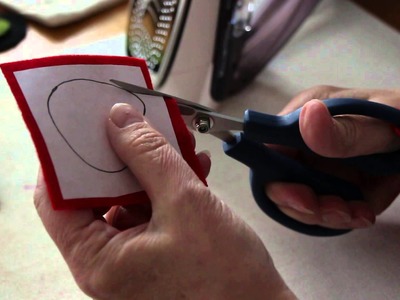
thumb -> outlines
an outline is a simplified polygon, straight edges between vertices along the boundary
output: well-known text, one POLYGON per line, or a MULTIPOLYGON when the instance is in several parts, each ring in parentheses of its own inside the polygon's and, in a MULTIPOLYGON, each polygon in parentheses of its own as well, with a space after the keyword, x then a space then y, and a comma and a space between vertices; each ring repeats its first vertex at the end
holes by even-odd
POLYGON ((108 134, 110 142, 119 157, 130 169, 148 195, 152 203, 153 213, 162 207, 164 209, 177 199, 184 199, 187 195, 187 190, 196 186, 205 187, 202 182, 184 160, 167 141, 161 133, 152 128, 142 115, 131 106, 127 104, 115 104, 111 110, 108 125, 108 134))
POLYGON ((337 116, 332 118, 327 108, 322 101, 316 100, 311 100, 304 105, 300 114, 300 131, 305 142, 310 149, 323 156, 330 157, 348 157, 395 151, 400 148, 400 139, 394 132, 389 124, 379 120, 363 116, 349 115, 337 116))

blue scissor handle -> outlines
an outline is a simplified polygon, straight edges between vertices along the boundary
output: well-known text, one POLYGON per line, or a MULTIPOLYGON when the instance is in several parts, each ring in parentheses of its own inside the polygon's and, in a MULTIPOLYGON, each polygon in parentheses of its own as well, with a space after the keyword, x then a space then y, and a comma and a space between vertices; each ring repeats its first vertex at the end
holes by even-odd
MULTIPOLYGON (((223 144, 226 154, 248 166, 251 170, 251 185, 254 198, 262 210, 273 219, 285 226, 302 233, 317 236, 333 236, 348 232, 348 230, 336 230, 314 225, 309 225, 296 221, 280 211, 277 207, 265 194, 265 183, 275 181, 294 182, 308 185, 319 195, 337 195, 346 200, 362 200, 363 196, 359 188, 348 182, 333 176, 317 171, 298 162, 267 147, 263 143, 280 144, 310 151, 302 140, 298 125, 300 109, 285 116, 273 116, 246 110, 244 132, 236 135, 235 141, 223 144)), ((364 100, 342 98, 338 99, 329 99, 324 101, 332 115, 347 114, 355 114, 368 116, 380 119, 400 127, 400 111, 388 106, 364 100)), ((400 173, 400 151, 395 153, 371 155, 339 160, 367 170, 378 175, 400 173)))
MULTIPOLYGON (((299 149, 308 149, 301 136, 299 129, 299 118, 301 107, 295 111, 286 115, 280 116, 266 114, 249 110, 244 113, 244 133, 248 139, 259 142, 290 146, 299 149)), ((400 110, 387 105, 382 104, 365 100, 348 98, 334 98, 323 101, 330 112, 332 116, 339 115, 360 115, 367 116, 385 121, 393 125, 400 127, 400 110)))

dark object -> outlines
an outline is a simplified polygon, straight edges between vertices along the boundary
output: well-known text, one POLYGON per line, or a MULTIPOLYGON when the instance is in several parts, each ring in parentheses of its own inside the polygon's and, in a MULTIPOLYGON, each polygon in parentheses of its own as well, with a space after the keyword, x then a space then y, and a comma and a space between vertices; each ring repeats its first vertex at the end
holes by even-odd
POLYGON ((320 0, 279 0, 249 1, 227 0, 221 2, 214 54, 214 65, 211 90, 211 95, 217 102, 241 90, 252 81, 255 77, 284 45, 318 4, 320 0))
POLYGON ((24 39, 26 35, 27 23, 25 19, 21 16, 17 14, 13 13, 9 13, 0 13, 0 18, 5 22, 9 22, 9 28, 3 32, 0 36, 0 52, 5 51, 16 46, 18 43, 24 39))

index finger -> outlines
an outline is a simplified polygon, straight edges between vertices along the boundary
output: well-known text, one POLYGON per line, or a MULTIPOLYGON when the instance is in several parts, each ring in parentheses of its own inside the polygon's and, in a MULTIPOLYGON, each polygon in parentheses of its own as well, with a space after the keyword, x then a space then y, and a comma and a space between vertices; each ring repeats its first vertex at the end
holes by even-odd
POLYGON ((313 100, 305 104, 300 114, 300 130, 304 141, 310 149, 322 156, 329 157, 336 157, 341 158, 373 154, 378 153, 392 152, 400 148, 400 139, 394 132, 391 126, 387 123, 370 117, 349 115, 336 117, 332 118, 326 106, 320 100, 313 100))

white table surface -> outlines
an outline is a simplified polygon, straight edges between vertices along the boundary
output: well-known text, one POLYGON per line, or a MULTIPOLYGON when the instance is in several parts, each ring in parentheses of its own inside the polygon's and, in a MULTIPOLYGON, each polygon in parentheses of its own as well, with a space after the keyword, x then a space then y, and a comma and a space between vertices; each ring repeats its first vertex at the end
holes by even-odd
MULTIPOLYGON (((273 222, 260 211, 253 200, 249 189, 247 168, 225 156, 218 141, 212 137, 197 136, 199 150, 208 149, 212 152, 213 166, 208 180, 211 188, 248 222, 260 235, 275 261, 278 269, 300 299, 361 299, 365 300, 388 299, 400 299, 400 263, 399 259, 400 247, 400 202, 394 204, 378 218, 377 224, 371 229, 355 231, 343 236, 331 238, 316 238, 297 234, 273 222)), ((324 0, 293 38, 245 91, 222 103, 217 109, 225 113, 240 117, 244 109, 249 108, 276 114, 297 92, 314 85, 325 84, 352 87, 390 88, 399 87, 400 79, 400 35, 350 2, 339 0, 324 0)), ((10 91, 0 76, 0 138, 1 142, 0 155, 1 164, 0 175, 0 299, 87 299, 76 286, 61 256, 45 232, 33 206, 32 199, 38 165, 34 148, 16 104, 2 99, 10 99, 10 91)), ((124 38, 119 36, 114 39, 72 50, 73 53, 124 54, 124 38)))

